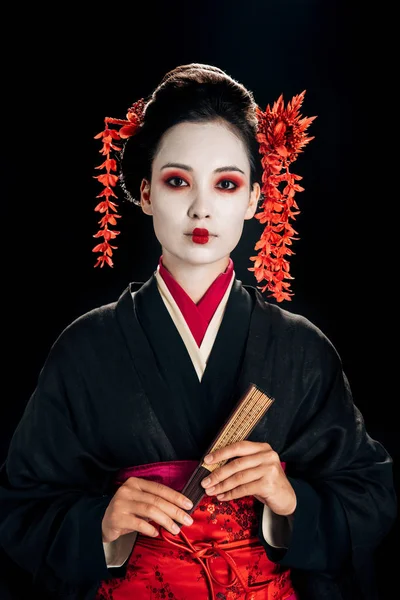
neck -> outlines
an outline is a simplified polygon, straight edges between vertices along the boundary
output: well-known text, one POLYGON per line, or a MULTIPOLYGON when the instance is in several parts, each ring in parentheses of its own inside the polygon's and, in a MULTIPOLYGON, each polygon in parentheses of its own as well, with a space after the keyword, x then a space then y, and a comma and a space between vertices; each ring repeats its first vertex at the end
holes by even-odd
POLYGON ((229 255, 216 262, 209 264, 202 264, 198 265, 194 264, 183 263, 175 259, 175 256, 163 253, 162 261, 164 266, 171 274, 192 300, 196 304, 200 301, 208 289, 218 276, 225 271, 229 263, 229 255))

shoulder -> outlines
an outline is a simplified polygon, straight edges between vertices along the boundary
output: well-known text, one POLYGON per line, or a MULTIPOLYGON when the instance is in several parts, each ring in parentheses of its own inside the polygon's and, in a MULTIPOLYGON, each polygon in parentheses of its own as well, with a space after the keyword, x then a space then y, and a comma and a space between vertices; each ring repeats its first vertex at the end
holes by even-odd
POLYGON ((55 340, 51 348, 52 353, 60 354, 73 353, 80 355, 87 350, 96 347, 100 349, 103 346, 112 346, 120 336, 119 327, 117 321, 117 309, 118 305, 121 301, 128 302, 131 297, 129 285, 123 292, 117 300, 104 304, 95 307, 78 316, 63 329, 55 340))
POLYGON ((57 341, 65 343, 72 343, 76 340, 80 340, 83 336, 90 335, 92 336, 104 332, 112 326, 115 320, 115 315, 117 302, 112 302, 110 303, 98 306, 80 315, 67 325, 62 332, 61 332, 57 341))
MULTIPOLYGON (((253 287, 253 293, 257 307, 265 317, 265 325, 269 330, 269 335, 289 350, 294 351, 300 355, 305 355, 313 359, 320 358, 329 358, 335 362, 341 362, 338 352, 331 340, 328 337, 315 323, 305 316, 299 313, 293 312, 269 301, 257 289, 253 287)), ((249 289, 248 285, 245 289, 249 289)))

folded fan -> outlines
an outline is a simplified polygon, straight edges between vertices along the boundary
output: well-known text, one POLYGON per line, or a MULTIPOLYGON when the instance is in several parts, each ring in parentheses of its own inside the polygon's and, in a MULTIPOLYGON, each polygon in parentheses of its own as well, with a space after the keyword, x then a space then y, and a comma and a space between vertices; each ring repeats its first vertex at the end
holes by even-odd
POLYGON ((211 464, 204 464, 204 457, 235 442, 241 441, 246 439, 273 403, 274 399, 270 397, 252 383, 239 401, 234 409, 205 454, 199 464, 181 492, 193 502, 193 506, 189 513, 193 512, 205 493, 205 489, 201 485, 201 481, 214 470, 227 462, 226 460, 211 464))

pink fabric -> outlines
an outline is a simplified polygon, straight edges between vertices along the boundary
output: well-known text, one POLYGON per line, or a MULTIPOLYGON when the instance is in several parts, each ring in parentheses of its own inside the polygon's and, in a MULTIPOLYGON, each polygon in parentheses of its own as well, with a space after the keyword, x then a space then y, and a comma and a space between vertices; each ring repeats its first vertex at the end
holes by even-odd
MULTIPOLYGON (((132 476, 146 478, 161 483, 180 492, 198 465, 199 461, 187 460, 180 461, 169 461, 153 463, 130 467, 120 470, 116 479, 118 485, 122 484, 127 478, 132 476)), ((286 462, 281 462, 282 467, 285 471, 286 462)))
POLYGON ((219 274, 198 303, 196 304, 174 278, 170 272, 163 265, 161 256, 159 260, 159 272, 174 299, 182 313, 193 336, 199 346, 200 346, 212 318, 228 287, 231 281, 233 274, 234 267, 232 259, 230 257, 228 266, 224 273, 219 274))
POLYGON ((135 476, 161 483, 178 491, 182 490, 184 486, 198 465, 198 461, 188 460, 176 461, 152 463, 145 465, 141 465, 132 467, 119 471, 116 482, 120 485, 129 477, 135 476))

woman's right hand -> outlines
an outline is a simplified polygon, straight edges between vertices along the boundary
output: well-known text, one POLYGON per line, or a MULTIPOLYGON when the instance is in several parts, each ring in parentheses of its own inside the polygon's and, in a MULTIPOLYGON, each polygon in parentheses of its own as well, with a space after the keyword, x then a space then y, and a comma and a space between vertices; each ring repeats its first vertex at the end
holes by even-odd
POLYGON ((148 521, 153 521, 175 535, 181 530, 175 521, 185 525, 192 525, 193 519, 185 512, 193 507, 191 501, 181 493, 160 483, 136 477, 129 477, 117 490, 107 508, 102 521, 102 536, 103 542, 112 542, 122 535, 135 531, 154 538, 158 535, 158 530, 148 521))

